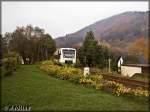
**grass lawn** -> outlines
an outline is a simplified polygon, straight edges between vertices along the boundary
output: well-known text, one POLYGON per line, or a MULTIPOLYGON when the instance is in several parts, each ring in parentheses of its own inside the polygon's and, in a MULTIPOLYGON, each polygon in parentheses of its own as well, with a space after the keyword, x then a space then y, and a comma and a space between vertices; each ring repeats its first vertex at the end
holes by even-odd
POLYGON ((57 110, 55 111, 62 110, 66 111, 69 110, 77 110, 100 111, 114 111, 125 110, 130 111, 128 110, 137 111, 148 111, 148 101, 146 100, 141 100, 138 98, 132 98, 120 96, 119 97, 114 95, 96 90, 93 88, 86 88, 76 84, 63 80, 58 79, 47 75, 47 74, 42 71, 41 71, 34 65, 22 65, 13 75, 5 77, 2 80, 2 108, 3 108, 8 105, 30 105, 33 111, 34 110, 57 110))

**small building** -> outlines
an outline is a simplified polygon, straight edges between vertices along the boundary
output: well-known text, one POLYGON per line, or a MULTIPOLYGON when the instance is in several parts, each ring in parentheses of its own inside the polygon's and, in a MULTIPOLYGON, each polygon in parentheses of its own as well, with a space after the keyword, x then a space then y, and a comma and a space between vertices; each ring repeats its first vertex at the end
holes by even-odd
POLYGON ((122 65, 121 66, 121 75, 131 77, 136 73, 149 73, 149 71, 150 65, 148 64, 124 64, 122 65))

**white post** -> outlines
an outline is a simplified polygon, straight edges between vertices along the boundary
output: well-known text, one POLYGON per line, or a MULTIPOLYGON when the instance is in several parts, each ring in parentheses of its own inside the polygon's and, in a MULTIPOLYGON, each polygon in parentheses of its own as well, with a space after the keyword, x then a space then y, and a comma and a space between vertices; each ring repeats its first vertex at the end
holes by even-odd
POLYGON ((90 71, 89 67, 84 67, 84 75, 86 78, 89 74, 90 76, 90 71))

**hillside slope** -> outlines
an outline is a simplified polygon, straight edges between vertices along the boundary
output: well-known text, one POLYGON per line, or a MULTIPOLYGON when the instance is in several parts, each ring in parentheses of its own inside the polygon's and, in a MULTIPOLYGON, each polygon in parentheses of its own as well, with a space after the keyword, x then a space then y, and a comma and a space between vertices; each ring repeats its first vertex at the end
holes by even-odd
POLYGON ((127 12, 116 15, 113 16, 97 22, 86 27, 74 33, 68 35, 64 37, 60 37, 55 39, 57 47, 70 47, 73 45, 82 43, 85 37, 86 32, 91 31, 93 31, 95 36, 97 40, 102 40, 106 42, 112 46, 113 47, 124 48, 124 49, 128 47, 128 45, 136 39, 142 37, 148 38, 148 11, 146 12, 127 12))

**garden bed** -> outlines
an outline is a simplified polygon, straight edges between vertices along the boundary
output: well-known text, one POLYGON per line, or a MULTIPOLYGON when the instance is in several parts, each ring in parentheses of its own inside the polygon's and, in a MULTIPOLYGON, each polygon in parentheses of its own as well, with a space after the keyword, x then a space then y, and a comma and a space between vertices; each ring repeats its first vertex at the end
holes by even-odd
POLYGON ((83 75, 83 71, 81 69, 72 67, 70 66, 60 66, 56 63, 52 61, 48 60, 50 61, 45 61, 41 63, 40 68, 45 71, 49 74, 55 77, 65 80, 72 81, 70 82, 81 84, 82 86, 89 87, 94 87, 96 89, 100 90, 104 90, 108 92, 114 93, 119 96, 122 95, 128 94, 132 94, 136 96, 141 96, 148 97, 149 95, 149 91, 141 88, 133 88, 127 87, 124 85, 120 83, 114 81, 104 80, 102 75, 97 73, 91 75, 87 77, 84 77, 83 75))

